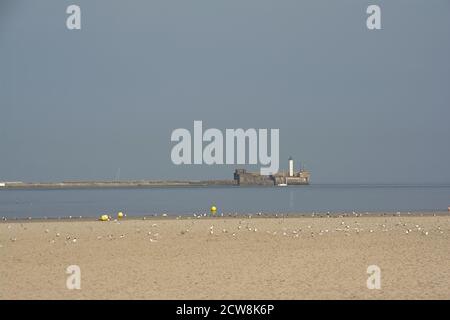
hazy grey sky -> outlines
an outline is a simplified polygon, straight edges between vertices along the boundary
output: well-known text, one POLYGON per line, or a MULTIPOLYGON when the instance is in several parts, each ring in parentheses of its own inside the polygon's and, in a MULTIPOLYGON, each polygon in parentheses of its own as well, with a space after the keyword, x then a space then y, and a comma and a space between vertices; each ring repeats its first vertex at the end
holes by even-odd
POLYGON ((204 126, 218 128, 280 128, 280 169, 285 169, 290 155, 310 169, 314 183, 411 183, 450 182, 450 0, 419 1, 297 0, 181 0, 177 1, 47 0, 34 1, 0 0, 0 180, 38 181, 80 179, 112 179, 121 167, 121 179, 168 178, 231 178, 235 166, 174 166, 170 158, 172 130, 182 127, 192 130, 193 120, 203 120, 204 126), (71 4, 79 4, 82 11, 82 31, 69 31, 66 27, 66 7, 71 4), (366 28, 366 9, 369 4, 379 4, 382 10, 382 30, 370 31, 366 28))

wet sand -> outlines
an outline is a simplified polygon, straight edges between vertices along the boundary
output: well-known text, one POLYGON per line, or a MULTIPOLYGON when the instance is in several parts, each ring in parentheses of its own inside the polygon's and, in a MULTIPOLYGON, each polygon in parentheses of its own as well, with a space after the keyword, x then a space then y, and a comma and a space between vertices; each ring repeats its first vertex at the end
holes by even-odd
POLYGON ((0 222, 0 299, 450 299, 450 215, 429 216, 398 216, 254 218, 243 217, 229 218, 172 218, 124 220, 119 222, 75 221, 0 222), (66 267, 77 264, 81 270, 81 290, 69 290, 66 286, 66 267), (366 283, 369 276, 367 267, 375 264, 381 268, 381 289, 368 290, 366 283))

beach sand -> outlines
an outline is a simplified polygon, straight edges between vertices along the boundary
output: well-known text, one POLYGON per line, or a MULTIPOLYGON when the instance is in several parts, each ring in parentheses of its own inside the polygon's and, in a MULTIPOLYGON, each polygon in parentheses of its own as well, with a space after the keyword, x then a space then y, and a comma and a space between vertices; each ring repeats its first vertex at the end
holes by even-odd
POLYGON ((192 218, 124 219, 119 222, 75 221, 0 222, 0 299, 450 299, 450 215, 420 216, 304 217, 274 218, 192 218), (77 264, 81 270, 81 290, 69 290, 66 286, 66 267, 77 264), (376 264, 381 270, 381 289, 368 290, 366 283, 369 276, 366 268, 376 264))

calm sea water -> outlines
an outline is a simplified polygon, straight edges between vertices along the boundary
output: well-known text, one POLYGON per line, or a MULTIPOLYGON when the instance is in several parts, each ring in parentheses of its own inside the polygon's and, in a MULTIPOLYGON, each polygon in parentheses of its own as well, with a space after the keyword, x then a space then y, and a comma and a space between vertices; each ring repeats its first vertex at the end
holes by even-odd
POLYGON ((390 186, 372 185, 368 186, 358 185, 312 185, 293 187, 233 187, 142 189, 93 189, 71 190, 0 190, 0 216, 10 218, 43 217, 63 217, 72 216, 95 217, 103 213, 114 213, 120 210, 130 215, 173 214, 181 215, 196 212, 207 212, 209 207, 214 203, 221 212, 238 212, 242 213, 271 212, 285 213, 294 212, 310 212, 375 211, 446 211, 450 203, 450 185, 442 186, 390 186))

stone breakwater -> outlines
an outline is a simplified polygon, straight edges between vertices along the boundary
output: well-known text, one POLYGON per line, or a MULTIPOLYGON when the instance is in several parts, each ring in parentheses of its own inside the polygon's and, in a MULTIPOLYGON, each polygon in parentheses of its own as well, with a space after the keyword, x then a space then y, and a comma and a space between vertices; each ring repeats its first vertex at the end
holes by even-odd
POLYGON ((74 189, 115 188, 154 188, 177 187, 197 187, 220 186, 232 186, 237 184, 234 180, 186 180, 182 181, 172 180, 140 180, 138 181, 76 181, 54 182, 41 182, 37 183, 31 182, 8 182, 2 183, 0 189, 74 189))

